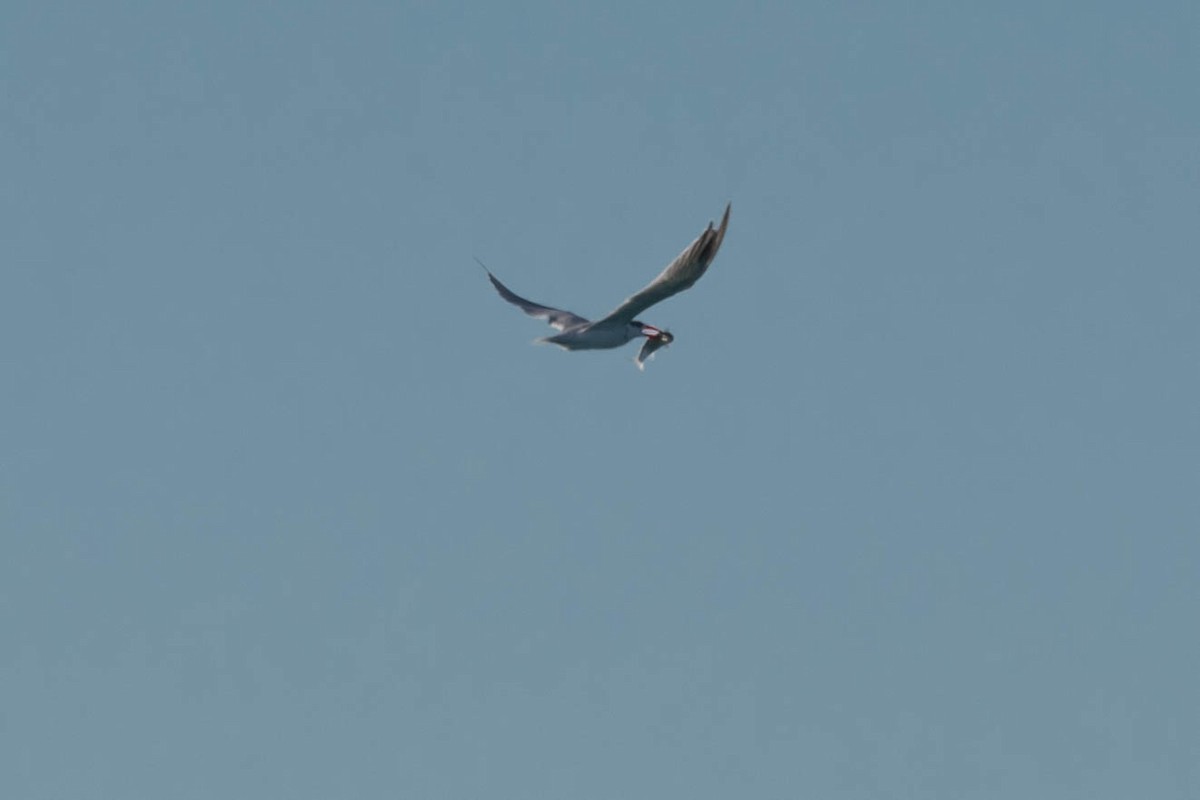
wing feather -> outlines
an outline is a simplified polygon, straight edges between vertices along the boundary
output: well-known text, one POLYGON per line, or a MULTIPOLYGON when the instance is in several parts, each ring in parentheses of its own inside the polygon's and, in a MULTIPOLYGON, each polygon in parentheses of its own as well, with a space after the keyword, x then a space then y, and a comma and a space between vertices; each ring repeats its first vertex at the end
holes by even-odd
POLYGON ((519 308, 530 316, 545 320, 554 328, 560 331, 589 323, 587 319, 568 311, 538 304, 521 297, 510 290, 484 267, 489 279, 494 287, 503 299, 519 308))
POLYGON ((692 286, 705 272, 716 256, 724 237, 729 219, 731 204, 727 204, 719 228, 711 221, 707 228, 665 268, 663 272, 644 288, 628 298, 617 308, 606 316, 601 322, 628 322, 650 307, 692 286))

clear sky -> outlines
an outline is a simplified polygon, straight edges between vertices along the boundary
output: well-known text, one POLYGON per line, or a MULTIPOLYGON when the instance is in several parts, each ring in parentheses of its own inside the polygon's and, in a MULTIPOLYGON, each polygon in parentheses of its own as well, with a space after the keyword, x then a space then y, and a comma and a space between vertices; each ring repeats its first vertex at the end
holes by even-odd
POLYGON ((0 795, 14 799, 141 798, 583 798, 1194 798, 1200 795, 1200 323, 1200 5, 1182 2, 562 3, 6 2, 0 16, 0 795), (549 330, 500 301, 472 259, 477 255, 521 295, 598 316, 650 279, 732 201, 732 223, 716 263, 694 289, 642 315, 678 338, 639 374, 634 348, 582 354, 528 344, 549 330))

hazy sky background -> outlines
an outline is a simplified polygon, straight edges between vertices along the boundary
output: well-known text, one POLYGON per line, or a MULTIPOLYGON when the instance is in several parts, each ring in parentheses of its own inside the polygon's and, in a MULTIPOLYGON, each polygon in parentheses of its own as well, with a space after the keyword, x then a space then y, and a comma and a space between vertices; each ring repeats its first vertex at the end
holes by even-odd
POLYGON ((6 3, 0 15, 0 640, 0 794, 7 798, 430 798, 1194 798, 1200 795, 1200 324, 1200 7, 1194 2, 608 3, 6 3), (548 330, 501 302, 471 258, 479 256, 518 293, 588 315, 603 313, 652 277, 733 200, 731 227, 715 266, 693 290, 642 315, 678 335, 642 375, 626 350, 572 354, 528 343, 548 330))

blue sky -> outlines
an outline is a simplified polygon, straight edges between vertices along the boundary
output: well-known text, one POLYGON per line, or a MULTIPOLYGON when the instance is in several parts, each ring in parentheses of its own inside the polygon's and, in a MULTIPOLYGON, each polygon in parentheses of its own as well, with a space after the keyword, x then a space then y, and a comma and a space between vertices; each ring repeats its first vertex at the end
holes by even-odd
POLYGON ((1195 3, 820 4, 9 3, 0 14, 0 231, 5 253, 0 281, 0 547, 0 794, 16 798, 716 798, 720 797, 1189 798, 1200 792, 1200 609, 1197 212, 1200 205, 1199 15, 1195 3), (546 330, 497 299, 472 258, 478 255, 519 294, 588 315, 603 313, 653 276, 731 200, 733 220, 718 260, 696 288, 642 315, 678 336, 641 374, 626 350, 575 354, 527 344, 546 330))

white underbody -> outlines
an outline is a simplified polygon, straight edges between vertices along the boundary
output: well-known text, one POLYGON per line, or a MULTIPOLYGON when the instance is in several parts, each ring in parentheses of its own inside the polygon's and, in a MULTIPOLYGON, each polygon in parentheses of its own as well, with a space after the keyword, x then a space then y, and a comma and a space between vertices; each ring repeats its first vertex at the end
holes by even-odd
POLYGON ((642 327, 629 323, 614 323, 595 322, 569 328, 556 335, 539 339, 538 342, 555 344, 568 350, 610 349, 619 347, 636 338, 643 336, 642 327))

